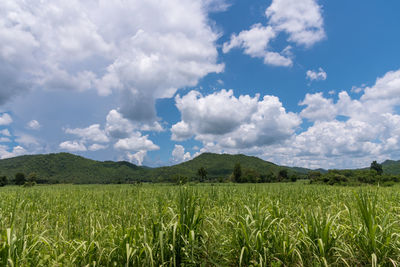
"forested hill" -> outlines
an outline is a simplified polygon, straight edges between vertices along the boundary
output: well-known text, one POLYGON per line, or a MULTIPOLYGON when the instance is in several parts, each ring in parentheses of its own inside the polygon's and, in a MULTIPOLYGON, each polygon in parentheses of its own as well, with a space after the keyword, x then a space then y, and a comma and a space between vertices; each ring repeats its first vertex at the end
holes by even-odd
POLYGON ((0 160, 0 176, 7 176, 9 180, 12 180, 16 173, 21 172, 28 176, 31 173, 35 173, 39 182, 58 183, 115 183, 131 181, 171 181, 177 176, 185 176, 191 179, 198 179, 197 170, 203 166, 206 170, 208 179, 227 178, 232 174, 235 163, 240 163, 243 169, 244 174, 253 175, 277 175, 280 170, 286 169, 289 175, 295 174, 300 175, 308 172, 308 169, 300 168, 291 168, 277 165, 252 156, 205 153, 189 161, 172 166, 153 168, 139 166, 123 161, 118 162, 108 161, 102 162, 67 153, 55 153, 57 154, 33 155, 28 155, 12 158, 0 160))
POLYGON ((284 169, 288 170, 288 175, 296 174, 300 175, 308 173, 308 169, 298 168, 292 168, 278 165, 261 159, 256 157, 239 154, 235 155, 225 154, 203 153, 197 157, 186 162, 172 166, 156 168, 151 171, 150 175, 157 179, 170 178, 177 174, 183 175, 192 178, 197 178, 197 169, 204 167, 207 171, 207 177, 212 179, 217 178, 224 178, 230 176, 236 163, 240 163, 245 176, 247 172, 253 172, 253 175, 267 175, 272 174, 276 176, 280 170, 284 169))
POLYGON ((31 173, 35 173, 39 182, 52 183, 113 183, 126 180, 147 169, 146 168, 137 166, 128 162, 117 162, 107 161, 103 162, 87 159, 83 157, 67 153, 58 153, 56 154, 34 155, 27 155, 6 159, 0 160, 0 175, 5 175, 11 180, 16 173, 21 172, 28 176, 31 173))
POLYGON ((396 174, 400 174, 400 160, 396 161, 391 160, 387 160, 383 162, 382 165, 384 173, 398 175, 396 174))

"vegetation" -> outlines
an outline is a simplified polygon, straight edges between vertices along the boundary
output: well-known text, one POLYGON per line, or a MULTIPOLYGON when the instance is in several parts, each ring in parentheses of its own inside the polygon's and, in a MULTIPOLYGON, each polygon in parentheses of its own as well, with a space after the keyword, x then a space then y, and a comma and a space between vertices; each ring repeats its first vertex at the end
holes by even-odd
POLYGON ((321 185, 309 185, 303 182, 283 184, 226 184, 212 185, 206 184, 178 186, 140 184, 136 185, 62 185, 40 186, 28 188, 12 186, 0 188, 0 266, 247 266, 398 266, 400 262, 400 220, 398 213, 400 206, 399 187, 340 187, 321 185))
POLYGON ((0 176, 0 187, 2 187, 8 184, 8 180, 6 176, 0 176))
POLYGON ((229 179, 232 173, 235 162, 240 162, 245 173, 245 169, 250 176, 246 181, 260 181, 264 177, 271 176, 271 181, 275 181, 280 170, 285 169, 289 173, 300 177, 305 175, 305 169, 294 169, 276 165, 258 158, 241 155, 234 155, 205 153, 189 161, 173 166, 155 168, 141 167, 124 161, 116 162, 109 161, 101 162, 88 159, 67 153, 57 153, 59 154, 37 155, 29 155, 0 160, 0 175, 4 175, 8 177, 14 177, 15 173, 34 174, 36 184, 51 183, 67 183, 84 184, 97 183, 101 184, 114 183, 159 182, 175 182, 177 176, 182 176, 186 177, 191 181, 225 181, 229 179))
POLYGON ((319 172, 311 172, 307 175, 311 183, 323 183, 331 185, 350 185, 373 184, 385 186, 391 186, 400 181, 399 175, 383 174, 379 174, 375 169, 369 170, 362 169, 364 170, 329 170, 328 172, 323 174, 319 172))
POLYGON ((370 169, 376 171, 378 175, 382 175, 383 171, 382 165, 378 163, 376 162, 378 161, 373 161, 370 166, 370 169))
POLYGON ((207 172, 205 168, 203 167, 202 167, 198 169, 198 174, 200 178, 200 182, 202 182, 206 180, 207 176, 207 172))

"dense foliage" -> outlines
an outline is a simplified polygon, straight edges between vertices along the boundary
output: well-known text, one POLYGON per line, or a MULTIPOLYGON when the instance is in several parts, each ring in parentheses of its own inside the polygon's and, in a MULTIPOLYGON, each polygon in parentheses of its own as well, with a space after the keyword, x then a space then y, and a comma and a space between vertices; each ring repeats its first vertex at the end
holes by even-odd
POLYGON ((31 173, 35 173, 35 182, 39 184, 44 183, 73 183, 78 184, 103 183, 119 183, 148 182, 175 182, 177 176, 186 177, 191 181, 223 181, 230 180, 235 163, 240 163, 247 175, 244 179, 249 182, 254 182, 263 180, 276 181, 279 172, 283 169, 287 170, 291 174, 300 177, 305 174, 305 169, 295 169, 279 166, 255 157, 251 157, 243 155, 234 155, 205 153, 189 161, 173 166, 154 168, 143 167, 137 166, 128 162, 115 162, 109 161, 101 162, 66 153, 59 153, 57 154, 20 156, 21 157, 0 160, 0 175, 4 175, 15 183, 14 177, 16 173, 22 173, 28 175, 31 173))
POLYGON ((0 188, 0 266, 199 266, 396 266, 400 264, 400 220, 398 214, 400 207, 400 195, 398 186, 388 188, 368 187, 340 187, 321 185, 309 185, 297 182, 288 184, 268 184, 246 185, 230 184, 185 186, 147 185, 63 185, 39 186, 28 188, 12 186, 0 188))
POLYGON ((330 170, 325 173, 315 172, 311 172, 307 175, 311 183, 325 183, 331 185, 350 185, 373 184, 387 186, 391 186, 395 183, 400 181, 399 175, 385 174, 380 174, 374 169, 369 170, 365 169, 359 170, 330 170))

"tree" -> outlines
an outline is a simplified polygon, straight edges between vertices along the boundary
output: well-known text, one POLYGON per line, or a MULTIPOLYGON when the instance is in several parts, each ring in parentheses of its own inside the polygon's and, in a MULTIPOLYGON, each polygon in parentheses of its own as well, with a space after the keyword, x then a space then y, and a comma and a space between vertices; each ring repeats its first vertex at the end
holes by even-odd
POLYGON ((1 176, 0 179, 0 187, 2 187, 8 184, 8 180, 6 176, 1 176))
POLYGON ((375 170, 376 171, 378 175, 382 175, 383 171, 382 165, 378 163, 376 162, 378 161, 373 161, 371 164, 370 168, 371 170, 375 170))
POLYGON ((37 174, 34 172, 33 172, 29 174, 27 180, 28 182, 35 183, 37 182, 37 174))
POLYGON ((241 181, 242 171, 240 163, 236 163, 234 166, 233 174, 233 178, 234 182, 239 182, 239 183, 243 181, 241 181))
POLYGON ((25 174, 21 173, 17 173, 15 176, 15 184, 18 185, 23 185, 25 182, 26 181, 25 174))
POLYGON ((197 172, 200 177, 200 182, 203 182, 207 177, 207 172, 205 168, 203 167, 202 167, 198 169, 198 172, 197 172))
POLYGON ((278 181, 280 181, 288 179, 288 173, 286 169, 283 169, 279 171, 278 177, 278 181))
POLYGON ((174 182, 178 185, 183 185, 187 183, 188 181, 189 180, 187 176, 179 175, 175 175, 173 178, 174 182))

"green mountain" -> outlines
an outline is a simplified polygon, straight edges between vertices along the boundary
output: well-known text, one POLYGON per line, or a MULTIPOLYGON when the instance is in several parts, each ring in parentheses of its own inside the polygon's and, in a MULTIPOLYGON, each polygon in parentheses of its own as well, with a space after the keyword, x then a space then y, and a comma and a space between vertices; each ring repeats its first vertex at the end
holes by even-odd
POLYGON ((395 175, 400 174, 400 160, 396 161, 391 160, 387 160, 382 163, 383 170, 385 174, 393 174, 395 175))
POLYGON ((295 174, 300 175, 308 172, 308 169, 300 168, 293 168, 281 166, 251 156, 222 154, 204 153, 189 161, 177 165, 155 168, 137 166, 128 162, 122 161, 118 162, 108 161, 103 162, 87 159, 83 157, 67 153, 59 153, 55 154, 35 155, 28 155, 12 158, 0 160, 0 175, 4 175, 11 179, 19 172, 29 175, 31 173, 36 173, 39 181, 49 183, 113 183, 131 181, 172 181, 177 175, 186 176, 190 179, 198 179, 197 171, 200 167, 204 167, 207 171, 209 179, 225 178, 231 175, 235 163, 240 163, 244 171, 249 170, 254 171, 261 175, 266 175, 271 173, 276 176, 280 170, 286 169, 289 175, 295 174))
POLYGON ((27 155, 0 160, 0 175, 4 175, 12 179, 17 172, 21 172, 28 176, 31 173, 35 173, 41 182, 56 183, 113 183, 125 180, 131 178, 135 174, 139 174, 143 171, 146 171, 146 168, 137 166, 128 162, 117 162, 107 161, 103 162, 87 159, 83 157, 67 153, 56 153, 58 154, 35 155, 27 155))
POLYGON ((253 170, 262 175, 266 175, 270 173, 277 175, 280 170, 284 169, 288 170, 289 175, 294 173, 299 174, 304 174, 305 169, 301 168, 301 172, 294 168, 280 166, 253 156, 248 156, 241 154, 235 155, 225 154, 203 153, 197 157, 186 162, 174 166, 155 168, 148 174, 153 176, 152 177, 160 179, 162 178, 171 179, 175 175, 179 174, 194 179, 198 178, 197 171, 199 168, 204 167, 207 171, 207 177, 212 179, 221 177, 224 178, 230 176, 236 163, 240 163, 243 170, 253 170))

